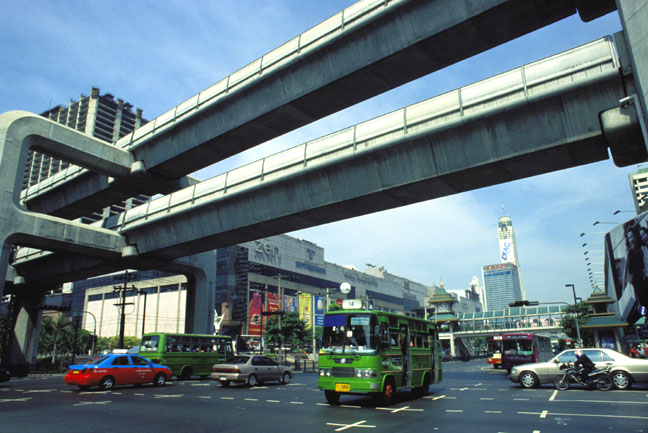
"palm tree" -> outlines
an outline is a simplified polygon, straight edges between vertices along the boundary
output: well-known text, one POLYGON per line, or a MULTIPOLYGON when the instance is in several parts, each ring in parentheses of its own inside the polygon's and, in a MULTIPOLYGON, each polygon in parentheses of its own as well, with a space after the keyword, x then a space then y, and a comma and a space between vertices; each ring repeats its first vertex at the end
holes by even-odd
POLYGON ((56 364, 56 355, 59 342, 64 342, 71 339, 71 332, 69 328, 73 327, 73 323, 62 315, 59 315, 55 320, 49 316, 45 316, 42 321, 41 328, 41 350, 44 350, 48 352, 51 350, 52 356, 52 364, 56 364))

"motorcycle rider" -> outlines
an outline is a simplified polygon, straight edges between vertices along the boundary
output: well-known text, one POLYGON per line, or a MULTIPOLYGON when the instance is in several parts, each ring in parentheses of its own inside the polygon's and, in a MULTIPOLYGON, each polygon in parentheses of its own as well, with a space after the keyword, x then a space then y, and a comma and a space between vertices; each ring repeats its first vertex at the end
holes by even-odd
POLYGON ((591 360, 580 348, 575 351, 576 359, 574 363, 573 362, 574 367, 581 367, 579 372, 582 382, 587 383, 591 383, 591 379, 587 376, 595 369, 595 364, 591 360))

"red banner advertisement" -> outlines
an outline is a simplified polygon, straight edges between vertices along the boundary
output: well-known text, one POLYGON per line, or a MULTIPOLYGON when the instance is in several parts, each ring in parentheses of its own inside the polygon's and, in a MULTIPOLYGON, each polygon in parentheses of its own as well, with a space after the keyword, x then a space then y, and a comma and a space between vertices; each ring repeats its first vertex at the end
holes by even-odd
POLYGON ((250 302, 249 311, 250 316, 249 319, 249 335, 261 335, 262 314, 263 308, 262 299, 260 293, 254 293, 250 302))

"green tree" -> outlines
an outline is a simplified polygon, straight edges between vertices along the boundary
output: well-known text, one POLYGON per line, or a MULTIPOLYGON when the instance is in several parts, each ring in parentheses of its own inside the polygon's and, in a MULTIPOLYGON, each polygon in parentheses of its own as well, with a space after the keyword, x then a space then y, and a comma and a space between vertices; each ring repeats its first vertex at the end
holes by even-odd
POLYGON ((52 358, 52 364, 56 363, 57 352, 61 352, 60 355, 65 354, 72 348, 73 336, 73 323, 67 318, 62 315, 58 315, 55 319, 50 316, 44 316, 41 323, 41 329, 38 352, 42 354, 51 354, 52 358))
POLYGON ((594 347, 594 339, 593 332, 589 329, 583 327, 588 320, 590 311, 583 301, 576 304, 566 307, 566 311, 570 315, 564 315, 561 322, 562 328, 565 334, 575 342, 579 341, 577 338, 578 334, 576 328, 576 320, 578 320, 578 326, 582 342, 584 347, 594 347))
MULTIPOLYGON (((106 350, 111 351, 114 349, 119 348, 118 344, 119 338, 118 336, 113 336, 111 337, 98 337, 97 344, 95 349, 97 353, 101 353, 106 350)), ((131 336, 124 336, 124 344, 125 348, 131 348, 137 346, 141 344, 141 339, 137 337, 131 336)))
POLYGON ((299 317, 299 312, 288 312, 281 318, 280 329, 279 324, 278 316, 271 316, 266 322, 266 328, 264 331, 264 338, 267 343, 278 347, 287 346, 293 348, 302 347, 312 339, 311 330, 306 330, 304 324, 299 317))

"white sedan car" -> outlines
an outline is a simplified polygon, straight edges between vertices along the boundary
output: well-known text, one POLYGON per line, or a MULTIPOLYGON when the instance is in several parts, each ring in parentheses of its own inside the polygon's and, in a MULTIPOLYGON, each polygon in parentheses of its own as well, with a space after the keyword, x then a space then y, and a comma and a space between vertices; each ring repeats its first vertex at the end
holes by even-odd
MULTIPOLYGON (((610 349, 596 348, 589 348, 582 351, 599 367, 608 365, 612 366, 611 377, 613 385, 618 389, 629 389, 633 382, 648 382, 648 360, 644 360, 632 358, 610 349)), ((509 377, 511 381, 518 383, 525 388, 533 388, 542 384, 553 383, 555 377, 561 373, 559 366, 564 363, 572 363, 576 360, 575 349, 570 349, 562 352, 550 360, 545 362, 531 363, 514 366, 511 370, 509 377)))

